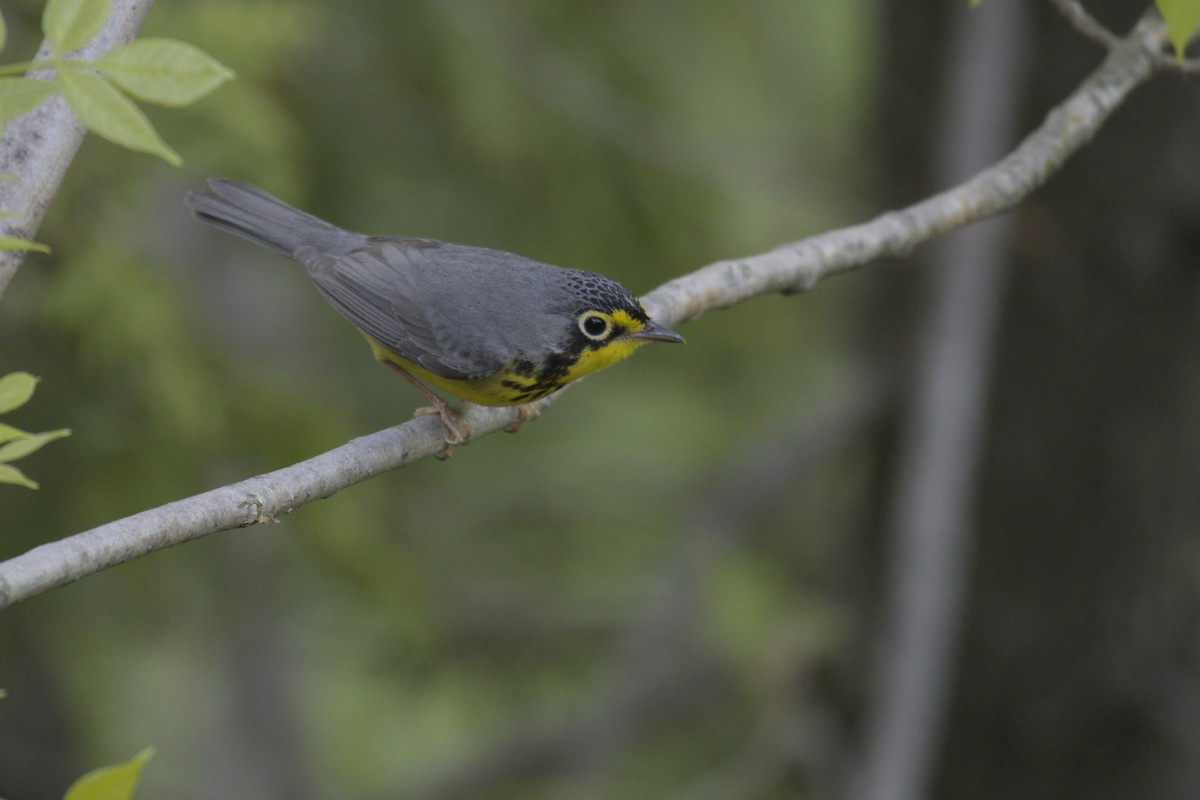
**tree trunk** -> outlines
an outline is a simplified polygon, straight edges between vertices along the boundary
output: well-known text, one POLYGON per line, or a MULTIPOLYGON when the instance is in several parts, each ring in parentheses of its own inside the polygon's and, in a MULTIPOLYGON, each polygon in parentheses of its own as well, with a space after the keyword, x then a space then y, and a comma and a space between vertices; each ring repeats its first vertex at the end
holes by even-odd
MULTIPOLYGON (((1200 796, 1200 692, 1197 684, 1197 533, 1200 529, 1200 143, 1200 101, 1194 83, 1163 75, 1135 94, 1092 144, 1019 211, 1010 246, 1012 263, 996 350, 975 517, 976 537, 965 630, 931 796, 980 800, 1200 796)), ((946 16, 967 11, 965 4, 927 1, 889 5, 879 132, 885 165, 883 193, 888 204, 917 197, 930 188, 930 153, 914 158, 914 148, 931 141, 938 82, 946 77, 946 16)), ((1103 54, 1042 3, 1033 3, 1023 130, 1028 130, 1098 62, 1103 54)), ((1141 9, 1117 0, 1092 0, 1087 8, 1121 34, 1141 9)))

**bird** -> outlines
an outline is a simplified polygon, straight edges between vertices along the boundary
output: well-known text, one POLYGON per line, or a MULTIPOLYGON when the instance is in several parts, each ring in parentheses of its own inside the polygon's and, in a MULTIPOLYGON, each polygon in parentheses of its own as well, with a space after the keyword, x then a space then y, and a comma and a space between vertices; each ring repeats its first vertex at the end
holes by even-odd
POLYGON ((416 415, 438 413, 447 430, 447 454, 470 437, 468 427, 430 386, 472 403, 488 406, 519 406, 518 424, 537 415, 531 404, 579 378, 623 360, 648 341, 684 343, 682 336, 651 318, 635 294, 616 281, 595 272, 554 266, 504 251, 407 236, 371 236, 345 230, 290 205, 258 187, 235 179, 208 179, 208 191, 189 191, 184 200, 196 218, 295 260, 302 266, 323 297, 365 337, 375 358, 401 375, 434 404, 416 411, 416 415))

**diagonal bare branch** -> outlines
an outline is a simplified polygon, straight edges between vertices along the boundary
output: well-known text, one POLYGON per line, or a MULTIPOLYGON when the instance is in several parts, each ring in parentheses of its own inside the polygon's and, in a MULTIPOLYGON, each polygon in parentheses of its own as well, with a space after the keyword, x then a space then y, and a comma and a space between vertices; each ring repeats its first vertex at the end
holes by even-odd
POLYGON ((1004 158, 959 185, 900 210, 891 211, 863 224, 825 233, 754 256, 718 262, 663 285, 646 298, 650 313, 670 325, 691 320, 710 310, 727 308, 761 294, 804 292, 824 278, 884 257, 901 258, 917 245, 959 227, 1011 209, 1040 186, 1099 131, 1108 115, 1154 72, 1153 57, 1166 40, 1162 22, 1148 14, 1106 59, 1064 102, 1052 110, 1041 125, 1004 158))
MULTIPOLYGON (((901 258, 916 246, 946 232, 1012 208, 1040 186, 1099 131, 1110 114, 1155 71, 1154 56, 1166 42, 1162 22, 1149 14, 1110 52, 1104 62, 1010 154, 958 186, 865 223, 822 234, 754 256, 718 262, 664 284, 643 298, 649 312, 668 326, 694 319, 708 311, 727 308, 763 294, 803 292, 820 280, 885 257, 901 258)), ((0 608, 139 556, 212 533, 271 520, 363 480, 444 450, 443 429, 435 418, 422 418, 360 438, 302 463, 128 517, 35 549, 0 564, 0 608)), ((499 430, 517 420, 515 410, 467 406, 464 418, 476 438, 499 430)))

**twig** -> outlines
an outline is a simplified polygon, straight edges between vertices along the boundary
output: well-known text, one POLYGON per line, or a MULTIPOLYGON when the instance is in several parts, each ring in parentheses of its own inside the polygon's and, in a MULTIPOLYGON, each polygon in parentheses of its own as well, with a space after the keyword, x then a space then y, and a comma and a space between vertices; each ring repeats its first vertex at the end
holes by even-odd
MULTIPOLYGON (((86 134, 86 129, 78 120, 61 95, 57 93, 32 111, 7 125, 0 141, 0 169, 13 179, 0 181, 0 211, 16 212, 14 216, 0 221, 0 233, 27 239, 34 238, 50 202, 57 193, 64 176, 86 134)), ((115 0, 106 25, 94 39, 72 55, 91 61, 135 38, 154 0, 115 0)), ((22 251, 0 251, 0 298, 22 262, 25 255, 22 251)), ((38 52, 38 58, 47 58, 51 51, 49 43, 43 43, 38 52)))
POLYGON ((1121 39, 1087 12, 1078 0, 1050 0, 1051 3, 1062 16, 1080 33, 1108 49, 1112 49, 1120 44, 1121 39))
MULTIPOLYGON (((708 311, 727 308, 765 293, 801 293, 825 278, 884 257, 900 257, 933 237, 1011 208, 1035 190, 1096 134, 1112 111, 1153 73, 1152 52, 1164 42, 1161 23, 1145 18, 1109 54, 1105 61, 1008 156, 960 185, 901 210, 889 212, 869 222, 819 235, 760 255, 719 262, 664 284, 642 299, 651 315, 669 325, 694 319, 708 311)), ((366 436, 301 464, 135 515, 38 548, 0 564, 0 608, 138 556, 216 532, 268 520, 373 476, 443 450, 441 423, 430 417, 366 436)), ((514 410, 468 407, 466 420, 476 437, 503 429, 517 419, 514 410)))
MULTIPOLYGON (((1051 4, 1078 32, 1108 49, 1119 46, 1122 40, 1094 17, 1088 13, 1079 0, 1050 0, 1051 4)), ((1179 59, 1155 49, 1151 53, 1153 66, 1158 70, 1181 73, 1187 75, 1200 75, 1200 59, 1179 59)))

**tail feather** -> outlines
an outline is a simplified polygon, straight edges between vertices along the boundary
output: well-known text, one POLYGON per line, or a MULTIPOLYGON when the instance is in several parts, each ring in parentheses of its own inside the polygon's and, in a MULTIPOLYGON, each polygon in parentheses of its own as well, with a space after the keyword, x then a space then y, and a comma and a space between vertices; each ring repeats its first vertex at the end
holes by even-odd
POLYGON ((210 192, 188 192, 184 201, 198 219, 290 257, 303 245, 334 255, 341 255, 363 244, 367 237, 337 227, 287 204, 263 190, 250 184, 233 180, 209 179, 210 192))

